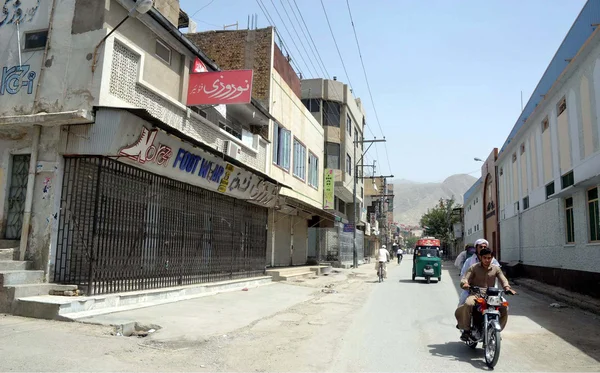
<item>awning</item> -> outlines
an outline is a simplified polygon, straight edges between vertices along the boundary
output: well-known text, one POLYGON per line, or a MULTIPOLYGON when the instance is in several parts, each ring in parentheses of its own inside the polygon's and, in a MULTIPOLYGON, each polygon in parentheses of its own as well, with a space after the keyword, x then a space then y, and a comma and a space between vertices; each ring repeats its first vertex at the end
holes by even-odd
POLYGON ((285 204, 295 208, 303 211, 311 215, 319 216, 327 220, 338 222, 344 222, 342 218, 325 210, 319 209, 301 201, 288 197, 281 197, 285 199, 285 204))
POLYGON ((204 143, 185 134, 151 115, 147 110, 139 108, 109 107, 96 107, 96 109, 119 110, 123 110, 142 118, 153 126, 160 129, 204 150, 217 156, 234 165, 257 175, 269 182, 289 189, 293 189, 288 185, 284 184, 274 179, 262 172, 252 168, 247 167, 244 163, 223 153, 204 143))

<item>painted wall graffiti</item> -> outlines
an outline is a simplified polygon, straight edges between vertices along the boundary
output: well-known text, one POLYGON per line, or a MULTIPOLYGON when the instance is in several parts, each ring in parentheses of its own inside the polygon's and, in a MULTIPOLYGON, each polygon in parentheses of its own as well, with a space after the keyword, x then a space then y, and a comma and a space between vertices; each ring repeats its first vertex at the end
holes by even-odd
POLYGON ((165 145, 159 143, 158 148, 154 145, 154 142, 158 132, 158 130, 150 131, 144 127, 137 141, 133 144, 124 147, 119 150, 119 155, 123 156, 143 164, 147 162, 152 162, 166 167, 167 161, 172 157, 172 149, 165 145))
POLYGON ((14 66, 10 68, 6 67, 3 67, 0 83, 0 95, 4 95, 6 93, 13 95, 19 93, 22 87, 27 87, 27 94, 33 94, 34 82, 37 75, 35 71, 30 71, 30 65, 23 65, 21 66, 14 66))
POLYGON ((19 23, 21 24, 31 22, 37 14, 41 0, 4 0, 4 3, 0 12, 0 27, 6 25, 19 23))

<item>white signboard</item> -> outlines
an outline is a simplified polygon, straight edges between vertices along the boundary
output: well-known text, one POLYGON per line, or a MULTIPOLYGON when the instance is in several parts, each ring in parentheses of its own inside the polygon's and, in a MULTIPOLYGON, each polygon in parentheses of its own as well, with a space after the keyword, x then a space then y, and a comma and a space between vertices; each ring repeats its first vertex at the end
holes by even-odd
POLYGON ((274 206, 278 198, 279 187, 248 171, 233 165, 210 153, 195 147, 163 132, 155 129, 151 130, 139 125, 132 129, 120 129, 128 133, 115 139, 112 143, 114 155, 126 160, 152 172, 220 193, 268 207, 274 206))

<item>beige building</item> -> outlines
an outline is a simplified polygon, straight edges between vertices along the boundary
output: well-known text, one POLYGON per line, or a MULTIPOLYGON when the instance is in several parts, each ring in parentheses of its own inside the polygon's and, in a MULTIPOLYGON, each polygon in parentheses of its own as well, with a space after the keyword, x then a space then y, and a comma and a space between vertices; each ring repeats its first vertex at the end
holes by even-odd
MULTIPOLYGON (((268 237, 265 228, 274 209, 279 206, 278 195, 283 182, 271 178, 271 144, 269 126, 272 117, 264 103, 253 99, 251 103, 212 108, 186 106, 190 70, 195 59, 202 62, 210 72, 220 68, 178 30, 188 26, 188 19, 176 0, 156 0, 142 12, 132 0, 66 1, 22 1, 11 4, 7 18, 20 21, 0 25, 0 41, 4 48, 0 56, 3 78, 0 85, 0 225, 0 253, 0 312, 11 311, 17 297, 48 294, 50 282, 77 286, 86 294, 101 294, 166 287, 264 275, 268 237)), ((322 141, 315 143, 314 153, 322 154, 322 141)), ((318 202, 319 190, 313 196, 318 202)))
POLYGON ((354 187, 354 180, 356 176, 357 226, 364 226, 366 217, 363 211, 364 186, 363 181, 363 167, 358 162, 362 163, 361 157, 363 153, 363 134, 366 118, 360 99, 354 97, 349 86, 336 80, 320 79, 304 79, 302 83, 302 99, 306 107, 324 128, 325 144, 325 169, 332 169, 335 175, 335 196, 333 210, 345 219, 351 220, 355 210, 353 205, 354 187))
POLYGON ((324 128, 302 104, 300 92, 300 81, 296 73, 275 42, 275 35, 273 27, 262 29, 212 31, 187 35, 222 67, 229 69, 254 69, 254 83, 253 96, 267 107, 272 117, 269 127, 268 136, 270 143, 267 149, 268 165, 268 175, 288 187, 281 189, 279 203, 269 217, 269 235, 268 266, 305 265, 308 257, 308 235, 309 221, 333 221, 334 216, 323 211, 324 128))

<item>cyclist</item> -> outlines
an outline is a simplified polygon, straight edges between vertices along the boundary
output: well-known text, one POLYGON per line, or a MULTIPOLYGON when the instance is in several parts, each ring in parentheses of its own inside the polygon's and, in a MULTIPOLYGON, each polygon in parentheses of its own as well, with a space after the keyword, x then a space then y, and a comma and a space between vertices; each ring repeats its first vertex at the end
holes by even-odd
POLYGON ((376 267, 376 271, 378 272, 380 266, 383 266, 383 272, 384 278, 387 278, 387 272, 386 263, 390 261, 390 254, 386 247, 386 245, 382 245, 377 255, 376 267))

